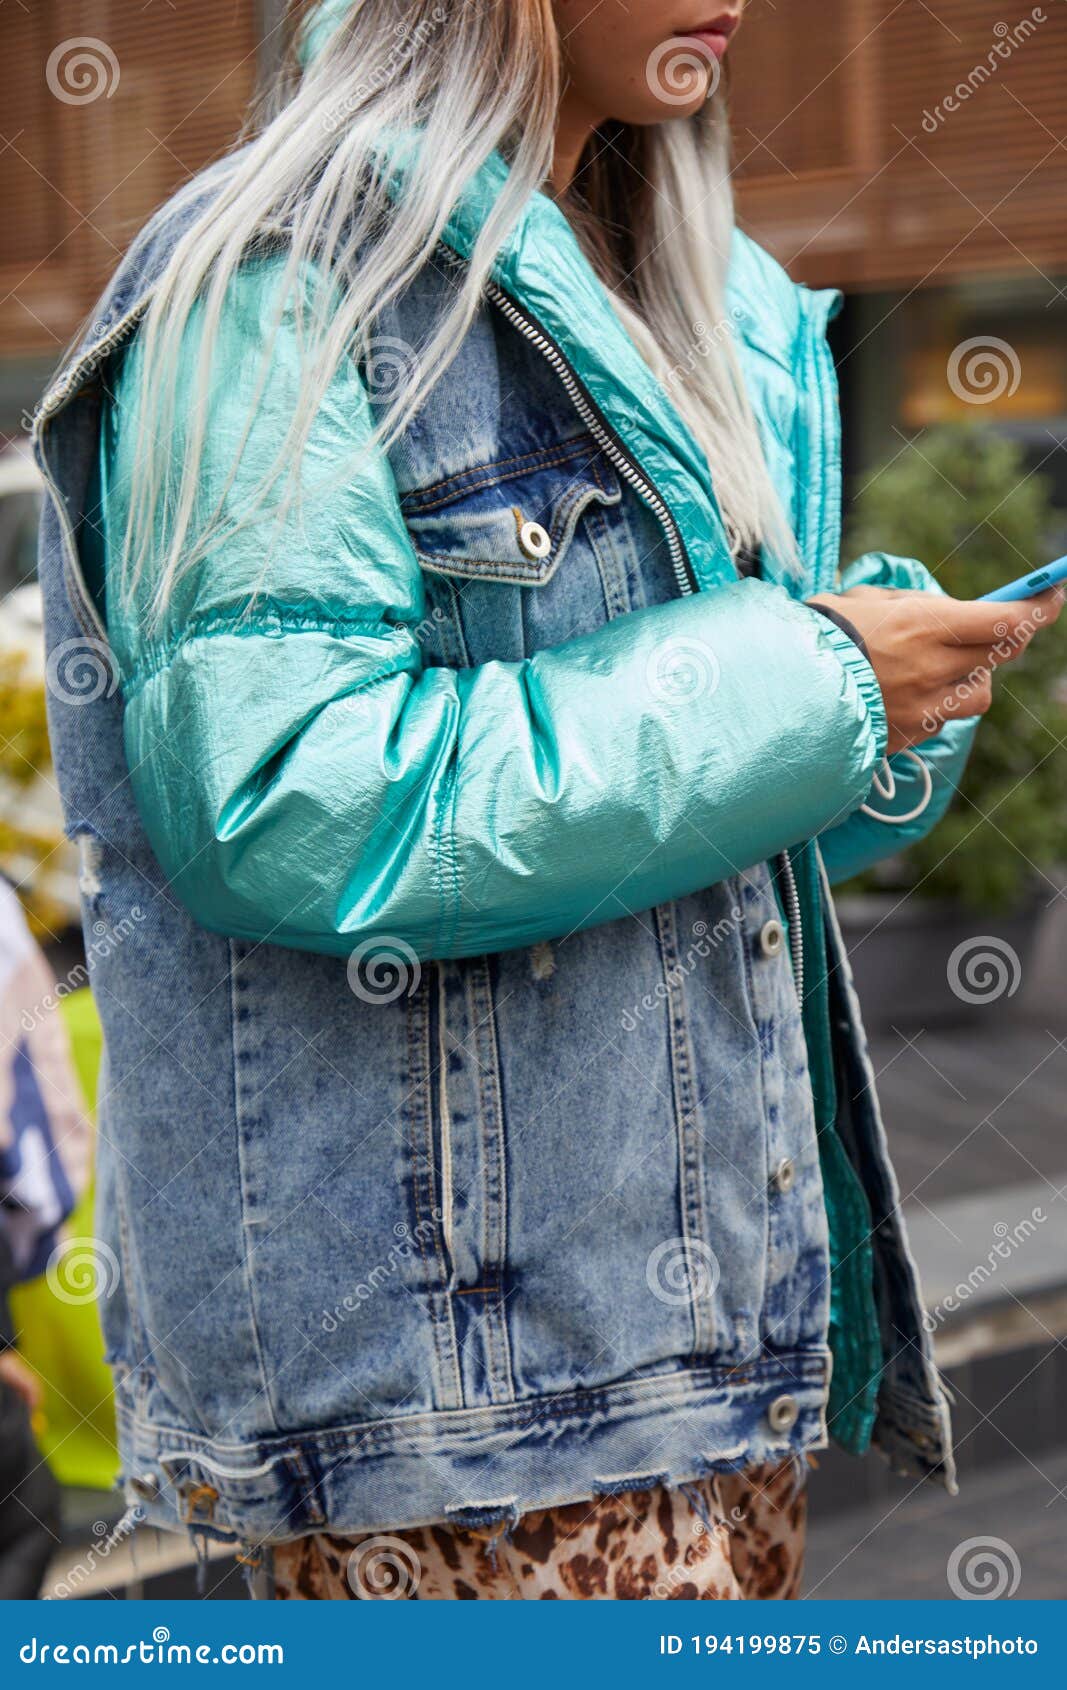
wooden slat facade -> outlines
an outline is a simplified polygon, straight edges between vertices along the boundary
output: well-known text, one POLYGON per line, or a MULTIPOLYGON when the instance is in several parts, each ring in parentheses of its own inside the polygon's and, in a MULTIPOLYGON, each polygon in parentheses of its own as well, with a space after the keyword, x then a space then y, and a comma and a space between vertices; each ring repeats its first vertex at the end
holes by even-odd
POLYGON ((255 83, 257 46, 256 7, 248 0, 40 0, 29 7, 5 4, 0 12, 0 61, 4 68, 4 95, 0 125, 0 355, 51 353, 64 345, 86 314, 128 240, 152 209, 188 176, 223 149, 239 128, 255 83), (100 86, 99 96, 86 103, 70 103, 51 90, 48 79, 70 97, 100 86), (81 38, 97 44, 59 54, 60 44, 81 38))
POLYGON ((1067 2, 1055 0, 1033 7, 1024 0, 796 0, 785 5, 755 0, 735 48, 732 87, 741 211, 745 222, 802 280, 872 288, 937 285, 982 273, 1053 276, 1067 269, 1067 2))
MULTIPOLYGON (((863 288, 927 286, 990 272, 1048 276, 1067 272, 1067 99, 1067 0, 1048 0, 1029 11, 1024 0, 877 0, 750 0, 749 16, 735 49, 732 82, 741 213, 746 225, 804 280, 863 288), (963 82, 972 96, 948 113, 945 99, 963 82)), ((266 0, 38 0, 0 8, 0 57, 5 68, 0 187, 0 356, 49 354, 69 339, 131 233, 178 182, 222 149, 238 128, 255 82, 257 43, 266 0), (67 103, 48 89, 47 65, 59 44, 82 36, 104 43, 118 68, 118 84, 88 104, 67 103)))

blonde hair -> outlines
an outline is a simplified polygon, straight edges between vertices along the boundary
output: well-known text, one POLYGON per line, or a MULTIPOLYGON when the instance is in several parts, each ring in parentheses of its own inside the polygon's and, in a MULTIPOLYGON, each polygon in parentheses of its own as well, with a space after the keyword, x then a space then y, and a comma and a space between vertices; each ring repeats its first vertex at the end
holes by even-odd
MULTIPOLYGON (((219 541, 233 474, 205 518, 198 495, 213 359, 227 291, 238 268, 284 232, 285 268, 279 299, 301 299, 300 280, 313 272, 344 279, 295 312, 307 376, 286 437, 239 518, 253 521, 291 478, 328 387, 343 359, 372 355, 376 324, 431 256, 464 189, 493 154, 502 154, 510 168, 465 266, 426 342, 399 377, 377 423, 376 440, 385 447, 402 432, 447 368, 480 306, 493 261, 532 195, 545 188, 551 168, 560 84, 560 51, 550 0, 403 0, 399 21, 397 0, 329 0, 311 10, 292 8, 290 52, 246 145, 229 161, 218 196, 195 213, 163 273, 140 330, 146 417, 133 459, 125 581, 131 591, 147 564, 164 509, 167 555, 154 561, 156 616, 165 610, 175 580, 219 541), (195 306, 199 319, 193 407, 181 417, 185 449, 176 484, 168 484, 160 443, 175 435, 183 334, 195 306), (380 140, 396 133, 419 135, 399 196, 380 140)), ((731 334, 702 327, 725 324, 725 279, 734 224, 726 117, 720 93, 697 117, 594 135, 563 204, 590 259, 645 356, 654 364, 706 453, 719 501, 736 545, 769 542, 788 566, 796 549, 771 484, 731 334)), ((256 390, 249 394, 249 422, 269 377, 269 340, 256 390)))

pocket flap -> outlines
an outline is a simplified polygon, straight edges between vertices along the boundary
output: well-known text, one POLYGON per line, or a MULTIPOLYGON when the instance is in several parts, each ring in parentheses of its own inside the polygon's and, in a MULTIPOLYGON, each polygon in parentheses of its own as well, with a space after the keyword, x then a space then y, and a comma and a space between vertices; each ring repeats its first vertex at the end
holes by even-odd
POLYGON ((420 564, 429 571, 468 578, 489 579, 537 586, 551 579, 563 561, 581 514, 592 501, 606 506, 618 503, 622 490, 615 470, 590 435, 585 434, 552 447, 477 467, 405 496, 401 506, 420 564))

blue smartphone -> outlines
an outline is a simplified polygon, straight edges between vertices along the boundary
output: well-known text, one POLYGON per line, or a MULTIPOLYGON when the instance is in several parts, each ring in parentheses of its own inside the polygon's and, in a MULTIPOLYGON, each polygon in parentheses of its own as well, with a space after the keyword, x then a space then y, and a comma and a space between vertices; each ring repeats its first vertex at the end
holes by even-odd
POLYGON ((1067 581, 1067 555, 1036 571, 1029 573, 998 589, 981 596, 980 602, 1002 602, 1023 600, 1036 596, 1048 588, 1067 581))

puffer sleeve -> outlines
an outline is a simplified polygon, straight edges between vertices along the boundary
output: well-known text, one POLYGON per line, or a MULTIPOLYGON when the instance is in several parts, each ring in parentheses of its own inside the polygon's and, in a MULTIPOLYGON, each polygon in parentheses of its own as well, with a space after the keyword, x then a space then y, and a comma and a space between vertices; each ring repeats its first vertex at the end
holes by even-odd
POLYGON ((147 426, 137 340, 114 377, 105 440, 109 620, 124 690, 126 751, 136 800, 153 848, 177 895, 203 926, 236 937, 344 955, 356 946, 407 947, 419 958, 480 954, 562 936, 709 885, 824 829, 863 800, 886 742, 886 723, 877 679, 863 655, 839 628, 771 584, 750 580, 634 613, 524 660, 457 669, 425 662, 419 631, 426 613, 421 576, 386 457, 372 443, 372 413, 355 363, 343 364, 308 429, 296 490, 256 516, 254 494, 274 464, 303 381, 299 338, 279 259, 246 264, 229 286, 207 394, 195 392, 200 318, 191 317, 167 462, 179 464, 196 405, 206 407, 199 495, 205 511, 223 512, 175 586, 161 625, 149 613, 167 543, 166 510, 137 587, 121 588, 133 444, 147 426), (260 380, 263 345, 271 344, 269 382, 260 380))

